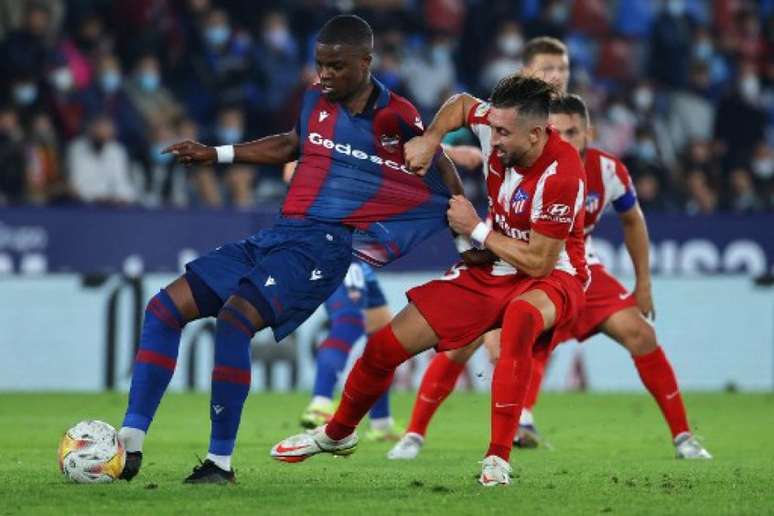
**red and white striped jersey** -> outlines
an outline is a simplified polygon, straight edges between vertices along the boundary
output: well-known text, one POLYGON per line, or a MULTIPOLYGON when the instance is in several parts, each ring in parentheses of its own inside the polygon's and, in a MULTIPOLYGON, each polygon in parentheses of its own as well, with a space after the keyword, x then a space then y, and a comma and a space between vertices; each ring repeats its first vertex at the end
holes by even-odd
MULTIPOLYGON (((497 154, 492 152, 491 141, 492 130, 487 119, 491 104, 478 101, 467 114, 467 124, 479 138, 485 164, 483 168, 487 185, 490 217, 495 231, 525 242, 529 241, 531 230, 549 237, 566 241, 554 268, 577 277, 584 286, 589 278, 584 253, 583 235, 584 219, 585 175, 580 156, 571 145, 563 141, 554 129, 548 128, 548 140, 542 153, 530 168, 505 167, 497 154)), ((491 273, 497 276, 520 273, 514 267, 500 259, 493 266, 491 273)))
POLYGON ((636 204, 636 195, 631 178, 625 165, 617 158, 605 152, 595 148, 589 148, 585 151, 584 160, 584 166, 586 173, 587 188, 585 205, 586 209, 584 231, 586 238, 586 259, 589 264, 596 264, 600 263, 594 251, 591 235, 599 219, 609 204, 619 213, 627 211, 636 204))

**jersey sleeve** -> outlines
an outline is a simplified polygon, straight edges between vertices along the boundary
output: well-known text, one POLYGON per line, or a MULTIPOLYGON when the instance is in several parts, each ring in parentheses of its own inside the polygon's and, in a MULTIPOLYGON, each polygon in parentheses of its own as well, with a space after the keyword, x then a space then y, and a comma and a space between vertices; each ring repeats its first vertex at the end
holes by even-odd
POLYGON ((483 148, 485 145, 484 140, 486 140, 486 145, 488 145, 491 138, 491 129, 488 123, 488 114, 491 107, 490 103, 479 100, 473 104, 466 115, 466 124, 470 129, 479 139, 482 143, 483 148))
POLYGON ((402 102, 397 103, 396 109, 400 123, 399 125, 403 141, 407 141, 414 137, 422 135, 424 131, 424 126, 421 118, 417 110, 413 104, 407 100, 401 98, 402 102))
MULTIPOLYGON (((547 170, 538 182, 533 200, 531 215, 531 229, 543 235, 553 238, 563 240, 567 238, 575 223, 576 219, 582 212, 585 193, 585 188, 581 173, 561 169, 559 163, 555 161, 547 170)), ((579 159, 577 163, 563 165, 564 167, 581 166, 579 159)))
POLYGON ((611 197, 611 203, 616 212, 620 213, 625 212, 632 208, 636 203, 636 193, 630 176, 627 167, 619 161, 615 159, 614 163, 615 171, 611 187, 613 191, 611 197))

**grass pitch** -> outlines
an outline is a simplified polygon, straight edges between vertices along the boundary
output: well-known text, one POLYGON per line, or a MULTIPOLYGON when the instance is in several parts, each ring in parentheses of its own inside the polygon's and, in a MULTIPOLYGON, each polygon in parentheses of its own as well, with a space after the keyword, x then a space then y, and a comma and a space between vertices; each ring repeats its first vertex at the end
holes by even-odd
MULTIPOLYGON (((209 428, 207 395, 170 395, 163 401, 146 444, 144 468, 134 481, 102 485, 76 485, 65 481, 56 464, 56 447, 63 430, 81 419, 100 418, 119 426, 126 402, 126 394, 0 394, 0 515, 33 514, 240 514, 598 514, 774 514, 774 395, 720 394, 690 394, 685 397, 692 423, 716 460, 704 462, 676 461, 667 430, 653 401, 644 394, 545 394, 536 413, 540 428, 554 449, 513 452, 514 479, 511 487, 484 489, 476 483, 481 456, 488 442, 488 395, 455 393, 436 415, 420 459, 409 462, 391 462, 384 457, 391 444, 363 442, 352 458, 316 457, 298 465, 273 462, 267 452, 277 440, 298 431, 297 419, 308 398, 302 394, 252 395, 247 402, 235 458, 238 486, 190 486, 180 483, 196 462, 195 454, 205 455, 209 428)), ((394 396, 394 411, 398 419, 406 422, 413 398, 410 393, 394 396)))

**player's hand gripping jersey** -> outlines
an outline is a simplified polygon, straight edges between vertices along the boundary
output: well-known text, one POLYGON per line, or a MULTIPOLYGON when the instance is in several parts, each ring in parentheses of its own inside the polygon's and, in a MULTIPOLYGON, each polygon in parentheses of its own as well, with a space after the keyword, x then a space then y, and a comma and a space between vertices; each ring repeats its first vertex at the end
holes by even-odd
POLYGON ((382 265, 404 254, 415 245, 446 225, 445 212, 450 194, 435 166, 424 178, 411 174, 404 165, 403 144, 423 132, 422 121, 413 105, 374 80, 373 108, 353 116, 342 104, 329 101, 321 94, 319 86, 311 87, 305 95, 297 127, 302 147, 298 163, 281 213, 287 218, 301 218, 330 223, 340 223, 356 228, 352 244, 357 256, 375 265, 382 265))
MULTIPOLYGON (((467 119, 468 125, 479 138, 485 159, 484 171, 489 201, 489 214, 495 231, 525 243, 529 242, 531 232, 536 231, 549 237, 566 240, 552 273, 542 278, 533 278, 503 260, 491 264, 469 268, 461 264, 456 265, 443 278, 409 291, 408 296, 418 307, 440 338, 438 350, 451 349, 463 346, 488 330, 499 327, 507 303, 529 289, 539 287, 551 297, 560 297, 562 301, 554 304, 565 307, 563 314, 558 314, 556 327, 560 329, 571 324, 583 302, 583 291, 589 279, 583 244, 585 178, 580 156, 571 145, 563 141, 556 131, 549 129, 548 140, 541 156, 527 169, 506 168, 491 147, 491 129, 487 122, 489 103, 478 103, 472 107, 467 119)), ((554 344, 551 335, 542 344, 554 344)))

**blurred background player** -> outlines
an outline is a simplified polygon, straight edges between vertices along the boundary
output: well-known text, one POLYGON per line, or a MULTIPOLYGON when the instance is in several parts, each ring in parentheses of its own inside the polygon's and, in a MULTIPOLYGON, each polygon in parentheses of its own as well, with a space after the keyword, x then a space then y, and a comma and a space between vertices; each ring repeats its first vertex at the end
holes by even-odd
POLYGON ((330 19, 316 36, 315 55, 320 84, 307 89, 295 130, 239 145, 212 147, 188 140, 167 148, 182 164, 235 162, 280 165, 298 159, 299 163, 276 225, 247 239, 222 246, 186 265, 187 272, 153 297, 146 310, 139 349, 135 361, 127 411, 119 436, 127 449, 127 461, 122 477, 129 480, 139 472, 145 435, 175 369, 182 327, 191 320, 217 315, 210 412, 211 430, 208 457, 185 479, 186 483, 226 483, 236 481, 231 461, 242 412, 251 382, 250 341, 258 330, 270 325, 278 342, 293 331, 327 299, 343 281, 356 248, 355 238, 366 240, 362 255, 380 263, 387 263, 445 226, 443 216, 450 193, 461 193, 461 184, 452 164, 439 152, 432 173, 423 179, 402 170, 402 144, 423 131, 415 108, 406 100, 393 94, 370 75, 374 36, 368 23, 356 16, 342 15, 330 19), (378 234, 370 238, 373 224, 378 224, 378 234), (372 148, 381 137, 382 149, 372 148))
MULTIPOLYGON (((646 317, 655 318, 651 289, 649 262, 649 244, 647 226, 638 204, 632 182, 626 167, 612 155, 588 146, 593 133, 586 105, 578 95, 567 95, 552 102, 549 120, 566 141, 572 144, 583 157, 587 178, 585 233, 586 259, 591 269, 591 283, 586 292, 586 302, 571 332, 558 337, 560 341, 575 339, 582 342, 601 331, 628 350, 642 381, 657 403, 669 427, 676 450, 677 459, 711 459, 710 455, 691 433, 681 395, 674 372, 663 350, 658 344, 653 327, 646 317), (594 252, 591 234, 608 205, 612 206, 618 214, 623 228, 625 245, 634 265, 636 281, 633 293, 628 292, 603 266, 594 252)), ((443 400, 448 396, 464 366, 439 355, 435 360, 456 373, 443 379, 443 383, 423 385, 420 389, 408 432, 387 455, 392 459, 411 459, 416 457, 421 449, 427 427, 434 411, 422 411, 428 403, 428 392, 443 400)), ((519 440, 528 439, 528 447, 535 447, 540 442, 534 431, 532 411, 540 389, 547 356, 538 354, 533 365, 529 389, 520 421, 519 440)), ((489 352, 496 355, 496 347, 489 352)))
MULTIPOLYGON (((368 264, 356 259, 350 266, 344 281, 324 304, 329 320, 328 334, 318 348, 315 358, 315 379, 312 392, 313 398, 300 417, 301 427, 312 429, 329 422, 334 410, 333 393, 341 373, 346 366, 352 348, 363 335, 368 336, 388 324, 392 316, 375 272, 368 264)), ((369 413, 370 430, 365 439, 374 441, 399 439, 403 430, 397 427, 391 413, 388 390, 377 402, 369 413)), ((283 170, 283 179, 289 183, 297 165, 296 161, 286 164, 283 170)))

